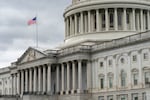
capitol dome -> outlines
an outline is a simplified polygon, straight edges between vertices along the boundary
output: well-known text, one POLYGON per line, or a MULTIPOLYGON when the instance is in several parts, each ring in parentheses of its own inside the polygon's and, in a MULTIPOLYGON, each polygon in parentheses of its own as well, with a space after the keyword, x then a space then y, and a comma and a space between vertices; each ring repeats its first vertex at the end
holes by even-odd
POLYGON ((131 35, 150 30, 150 0, 72 0, 72 4, 68 7, 66 9, 64 13, 65 23, 65 40, 64 47, 72 46, 75 45, 87 42, 99 43, 101 42, 110 41, 114 39, 120 38, 131 35))

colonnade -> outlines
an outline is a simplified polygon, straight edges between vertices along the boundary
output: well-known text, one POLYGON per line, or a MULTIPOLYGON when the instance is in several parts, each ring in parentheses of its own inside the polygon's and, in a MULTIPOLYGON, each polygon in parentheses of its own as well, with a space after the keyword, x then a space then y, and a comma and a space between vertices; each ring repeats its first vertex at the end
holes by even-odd
POLYGON ((149 10, 130 8, 107 8, 103 9, 98 9, 86 11, 82 11, 65 17, 66 37, 74 36, 80 34, 91 33, 95 32, 112 31, 141 31, 150 30, 150 12, 149 10))
POLYGON ((12 95, 29 93, 46 94, 62 94, 60 95, 67 94, 71 94, 83 92, 89 88, 91 86, 87 86, 88 83, 86 82, 90 79, 87 79, 88 75, 88 69, 90 66, 87 60, 74 60, 76 61, 63 62, 65 63, 57 64, 47 64, 33 67, 26 69, 20 70, 16 73, 12 74, 12 95))

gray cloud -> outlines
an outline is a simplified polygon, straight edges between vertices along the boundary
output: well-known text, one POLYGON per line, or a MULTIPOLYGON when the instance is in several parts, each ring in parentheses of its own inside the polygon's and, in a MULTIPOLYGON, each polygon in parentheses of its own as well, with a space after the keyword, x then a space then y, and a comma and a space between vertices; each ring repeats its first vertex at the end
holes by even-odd
POLYGON ((41 49, 42 47, 46 48, 50 48, 54 47, 63 42, 64 36, 64 23, 63 14, 65 7, 66 7, 72 2, 69 0, 21 0, 0 0, 0 56, 1 54, 0 63, 0 67, 4 67, 8 65, 18 57, 30 46, 35 46, 35 25, 27 26, 27 21, 32 18, 36 16, 36 13, 38 13, 38 24, 39 42, 41 49))

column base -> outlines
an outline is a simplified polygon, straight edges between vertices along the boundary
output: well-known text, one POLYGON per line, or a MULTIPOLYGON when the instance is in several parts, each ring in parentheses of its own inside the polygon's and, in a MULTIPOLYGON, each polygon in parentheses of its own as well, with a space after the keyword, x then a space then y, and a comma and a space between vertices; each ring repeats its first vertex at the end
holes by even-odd
POLYGON ((77 93, 83 93, 83 90, 79 89, 77 89, 77 93))
POLYGON ((75 90, 71 90, 71 94, 74 94, 75 90))
POLYGON ((50 91, 47 92, 48 95, 52 95, 52 92, 50 91))
POLYGON ((62 91, 61 90, 60 95, 64 95, 64 91, 62 91))
POLYGON ((68 90, 64 93, 69 94, 69 90, 68 90))

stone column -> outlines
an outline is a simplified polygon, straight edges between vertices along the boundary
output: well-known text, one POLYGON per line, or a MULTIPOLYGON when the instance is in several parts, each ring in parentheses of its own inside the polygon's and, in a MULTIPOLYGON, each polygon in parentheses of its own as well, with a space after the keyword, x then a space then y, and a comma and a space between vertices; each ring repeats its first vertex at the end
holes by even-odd
POLYGON ((67 26, 67 20, 65 18, 65 37, 69 36, 68 35, 67 26))
POLYGON ((74 14, 75 22, 75 34, 77 34, 77 16, 78 15, 74 14))
POLYGON ((83 19, 83 12, 80 13, 81 17, 80 15, 81 19, 81 34, 85 33, 84 32, 84 28, 83 19))
POLYGON ((136 30, 135 23, 135 9, 133 7, 132 12, 132 30, 135 31, 136 30))
POLYGON ((51 93, 51 64, 46 65, 48 66, 47 81, 48 85, 47 83, 48 87, 47 85, 48 89, 48 92, 51 93))
POLYGON ((33 82, 32 77, 32 68, 30 68, 29 71, 29 92, 32 92, 32 83, 33 85, 32 80, 33 82))
POLYGON ((123 28, 126 32, 127 28, 127 11, 126 13, 127 9, 125 7, 123 10, 123 19, 124 17, 123 22, 124 20, 123 28))
POLYGON ((36 92, 37 90, 37 70, 35 66, 34 69, 34 82, 33 89, 34 87, 33 91, 36 92))
POLYGON ((78 93, 80 93, 82 89, 82 61, 80 60, 78 60, 78 93))
POLYGON ((76 73, 75 66, 76 68, 75 64, 75 63, 76 62, 72 61, 72 94, 73 94, 76 88, 76 73))
POLYGON ((38 69, 38 91, 41 92, 42 91, 41 88, 42 90, 41 85, 42 85, 41 82, 41 76, 42 78, 41 73, 41 66, 39 66, 38 69))
POLYGON ((72 16, 70 16, 69 18, 70 22, 69 20, 70 24, 70 30, 69 28, 70 32, 71 37, 73 32, 72 31, 72 16))
POLYGON ((67 37, 71 36, 70 35, 69 26, 69 21, 68 17, 66 17, 67 27, 67 37))
POLYGON ((140 25, 141 23, 141 31, 144 31, 144 27, 143 16, 143 10, 141 8, 140 12, 140 16, 141 20, 140 18, 141 22, 140 25))
POLYGON ((57 65, 56 70, 56 83, 57 81, 56 86, 57 84, 56 88, 57 94, 60 90, 60 89, 59 85, 60 81, 59 75, 60 77, 60 73, 59 70, 60 72, 59 67, 61 66, 57 65))
POLYGON ((118 29, 118 19, 117 8, 114 8, 114 23, 115 31, 119 30, 118 29))
POLYGON ((99 9, 97 9, 96 12, 96 26, 97 30, 95 31, 99 32, 100 30, 100 26, 101 22, 100 24, 100 18, 99 9))
POLYGON ((20 72, 18 72, 17 75, 17 94, 20 94, 20 72))
POLYGON ((28 69, 26 69, 25 72, 25 92, 28 92, 28 69))
POLYGON ((61 75, 62 73, 61 78, 62 79, 61 82, 62 80, 61 85, 62 85, 61 88, 61 94, 63 94, 64 90, 64 64, 62 64, 61 67, 61 72, 62 70, 61 75))
POLYGON ((106 7, 105 12, 105 23, 106 31, 110 30, 109 29, 109 25, 108 14, 108 9, 106 7))
POLYGON ((136 16, 136 20, 137 24, 136 22, 137 26, 137 29, 139 32, 140 28, 140 13, 137 13, 136 16))
POLYGON ((147 18, 148 26, 148 30, 150 30, 150 13, 148 9, 147 14, 147 18))
POLYGON ((70 65, 68 61, 67 64, 67 89, 66 94, 68 94, 70 89, 70 65))
POLYGON ((86 14, 84 16, 84 27, 85 25, 84 29, 84 33, 87 33, 88 31, 88 16, 86 11, 86 14))
POLYGON ((43 66, 43 92, 46 92, 46 66, 43 65, 42 68, 43 66))
POLYGON ((15 77, 15 74, 13 74, 11 75, 12 79, 12 95, 15 95, 15 79, 14 81, 15 77))
POLYGON ((91 31, 91 11, 88 11, 88 33, 92 32, 91 31))
POLYGON ((91 69, 92 65, 91 67, 91 61, 88 60, 87 63, 87 90, 88 88, 89 92, 92 87, 92 67, 91 69))
POLYGON ((21 70, 21 94, 23 94, 24 90, 24 72, 25 71, 21 70))

